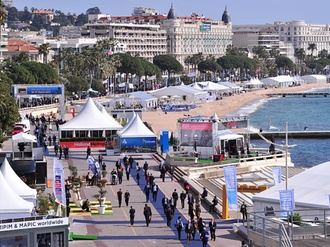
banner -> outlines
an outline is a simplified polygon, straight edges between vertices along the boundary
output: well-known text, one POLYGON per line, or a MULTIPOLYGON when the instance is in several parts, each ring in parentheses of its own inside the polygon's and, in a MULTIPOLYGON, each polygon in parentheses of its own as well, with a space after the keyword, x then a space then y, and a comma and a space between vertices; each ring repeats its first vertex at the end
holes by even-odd
POLYGON ((238 210, 237 199, 237 186, 236 167, 234 166, 226 166, 228 167, 224 167, 224 175, 226 187, 226 191, 228 200, 228 209, 231 210, 236 211, 238 210))
POLYGON ((280 167, 273 167, 272 169, 274 181, 274 184, 276 185, 280 183, 281 183, 282 168, 280 167))
POLYGON ((99 163, 96 161, 92 155, 90 155, 89 157, 88 155, 87 163, 90 169, 93 174, 97 174, 98 178, 101 178, 101 171, 99 163))
MULTIPOLYGON (((281 190, 283 191, 279 191, 280 199, 280 209, 284 211, 292 211, 295 209, 294 194, 294 190, 281 190)), ((281 212, 281 217, 288 217, 287 212, 281 212)))
POLYGON ((55 197, 55 201, 59 203, 61 205, 66 206, 66 196, 65 189, 64 176, 64 172, 63 167, 60 161, 56 158, 54 158, 53 169, 53 192, 55 197))

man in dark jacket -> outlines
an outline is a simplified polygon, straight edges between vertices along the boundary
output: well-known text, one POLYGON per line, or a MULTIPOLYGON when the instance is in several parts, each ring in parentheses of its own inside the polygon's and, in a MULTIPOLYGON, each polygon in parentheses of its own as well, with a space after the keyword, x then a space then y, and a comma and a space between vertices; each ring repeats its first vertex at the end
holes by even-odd
POLYGON ((135 213, 135 209, 131 206, 129 211, 130 219, 130 223, 133 227, 134 223, 135 213))
POLYGON ((183 210, 184 206, 186 197, 186 194, 183 190, 180 195, 181 206, 183 210))
POLYGON ((151 220, 152 214, 151 209, 146 203, 144 209, 143 213, 145 217, 147 227, 149 227, 149 224, 151 220))

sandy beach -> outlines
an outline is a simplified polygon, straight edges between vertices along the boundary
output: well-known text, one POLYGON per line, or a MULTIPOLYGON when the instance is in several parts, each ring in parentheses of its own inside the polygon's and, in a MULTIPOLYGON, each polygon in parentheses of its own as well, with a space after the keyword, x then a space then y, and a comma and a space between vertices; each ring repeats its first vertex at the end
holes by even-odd
POLYGON ((195 116, 199 115, 206 116, 213 116, 215 112, 219 117, 223 117, 232 112, 236 111, 245 105, 252 101, 268 97, 267 94, 276 93, 295 92, 299 92, 304 91, 315 88, 321 88, 330 87, 330 84, 308 84, 300 86, 285 88, 277 88, 263 89, 249 92, 227 97, 225 97, 221 100, 200 104, 198 108, 193 109, 188 112, 169 112, 166 114, 160 110, 156 111, 149 111, 143 112, 142 118, 144 122, 148 122, 151 126, 157 135, 159 136, 161 130, 167 130, 173 132, 177 131, 177 120, 180 118, 184 118, 188 114, 191 116, 195 116))

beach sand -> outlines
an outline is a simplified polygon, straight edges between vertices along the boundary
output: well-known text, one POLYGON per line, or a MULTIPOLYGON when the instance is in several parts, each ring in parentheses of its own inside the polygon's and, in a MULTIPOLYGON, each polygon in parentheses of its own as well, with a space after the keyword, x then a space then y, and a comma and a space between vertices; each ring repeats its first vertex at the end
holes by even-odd
POLYGON ((155 133, 159 136, 161 130, 167 130, 175 133, 177 130, 177 119, 182 118, 188 117, 184 115, 196 116, 200 115, 210 117, 216 113, 219 117, 223 117, 230 113, 238 110, 245 105, 252 101, 268 97, 267 94, 276 93, 295 92, 299 92, 304 91, 315 88, 321 88, 330 87, 330 84, 307 84, 301 86, 285 88, 275 88, 263 89, 226 97, 221 100, 200 104, 198 108, 193 109, 188 112, 169 112, 166 114, 160 110, 156 111, 147 111, 143 112, 142 118, 144 122, 148 122, 151 126, 155 133))

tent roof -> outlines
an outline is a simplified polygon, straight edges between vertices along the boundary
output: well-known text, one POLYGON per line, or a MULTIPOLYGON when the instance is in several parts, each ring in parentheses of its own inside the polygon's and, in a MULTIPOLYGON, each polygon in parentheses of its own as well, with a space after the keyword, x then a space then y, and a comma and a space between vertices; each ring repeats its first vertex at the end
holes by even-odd
POLYGON ((66 123, 62 125, 60 125, 60 131, 67 130, 103 130, 101 129, 110 130, 117 130, 122 128, 122 127, 112 121, 101 112, 96 106, 91 98, 89 98, 86 103, 85 105, 78 115, 66 123))
MULTIPOLYGON (((288 189, 294 189, 294 196, 296 205, 302 207, 315 207, 322 208, 329 207, 329 197, 328 197, 330 189, 330 175, 328 171, 329 170, 330 162, 326 162, 308 169, 305 171, 289 179, 288 184, 288 189)), ((271 188, 256 195, 251 199, 254 201, 260 201, 279 202, 279 190, 285 190, 285 181, 282 182, 272 187, 271 188)))
POLYGON ((309 75, 301 76, 302 79, 316 79, 325 80, 326 78, 326 76, 324 75, 318 75, 312 74, 314 75, 309 75))
POLYGON ((171 86, 162 88, 157 90, 149 91, 148 93, 154 96, 159 97, 166 95, 167 96, 172 96, 176 95, 180 96, 187 95, 196 95, 205 94, 205 92, 203 92, 203 90, 193 88, 188 86, 180 85, 178 86, 171 86))
POLYGON ((285 75, 281 75, 279 76, 266 78, 261 81, 265 84, 274 84, 286 82, 294 82, 294 81, 293 77, 285 75))
MULTIPOLYGON (((0 194, 2 199, 2 201, 0 204, 0 215, 3 214, 24 213, 31 213, 33 209, 34 205, 32 202, 29 202, 20 197, 12 188, 8 183, 0 170, 0 186, 1 190, 0 194)), ((3 217, 4 216, 0 216, 2 219, 3 217)))
POLYGON ((37 195, 37 191, 36 190, 31 188, 21 180, 12 168, 6 158, 5 158, 0 169, 4 177, 8 183, 9 185, 20 197, 25 198, 33 198, 35 199, 37 195))
POLYGON ((157 137, 155 133, 154 133, 149 129, 148 129, 142 121, 138 114, 136 114, 136 116, 130 121, 129 125, 126 130, 120 133, 119 132, 119 136, 123 138, 123 137, 127 138, 130 137, 157 137))
POLYGON ((241 88, 237 85, 233 83, 226 81, 221 81, 223 82, 218 82, 218 84, 223 85, 230 88, 234 89, 238 89, 241 88))
POLYGON ((37 142, 36 137, 33 135, 32 135, 25 133, 22 132, 12 136, 12 141, 15 142, 37 142))
POLYGON ((145 92, 133 92, 128 94, 129 96, 129 98, 144 100, 157 100, 157 98, 145 92))
POLYGON ((263 81, 262 83, 258 78, 252 78, 244 85, 263 85, 263 81))
POLYGON ((133 111, 133 116, 131 120, 120 130, 116 133, 119 135, 121 133, 125 132, 134 121, 135 118, 137 114, 134 112, 133 111))
POLYGON ((211 91, 209 90, 215 91, 228 90, 229 88, 229 87, 216 83, 211 82, 209 81, 203 88, 204 91, 211 91))
POLYGON ((195 88, 201 90, 203 89, 197 84, 199 83, 196 82, 190 85, 192 86, 190 87, 195 88))
POLYGON ((121 124, 120 124, 108 113, 103 105, 96 101, 94 102, 96 106, 107 119, 108 119, 109 123, 113 124, 113 126, 118 127, 116 128, 120 129, 122 128, 121 124))

